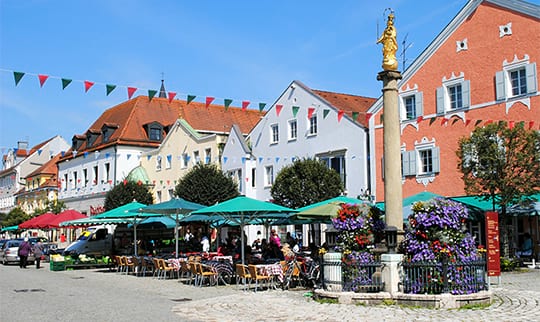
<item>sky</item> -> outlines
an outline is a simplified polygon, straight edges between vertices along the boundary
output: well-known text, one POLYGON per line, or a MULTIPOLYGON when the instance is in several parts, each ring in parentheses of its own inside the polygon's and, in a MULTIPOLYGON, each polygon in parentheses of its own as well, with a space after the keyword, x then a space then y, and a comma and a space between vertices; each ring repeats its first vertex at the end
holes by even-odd
MULTIPOLYGON (((418 56, 464 6, 468 0, 342 0, 338 1, 316 0, 242 0, 212 1, 74 0, 0 0, 0 151, 2 155, 10 148, 17 148, 17 141, 27 141, 31 147, 60 134, 70 145, 73 135, 84 133, 105 110, 128 100, 127 87, 138 88, 133 96, 148 95, 148 90, 158 90, 164 78, 166 91, 175 92, 177 98, 185 100, 188 94, 197 96, 196 101, 204 102, 206 96, 215 97, 215 103, 223 104, 223 98, 233 99, 232 106, 241 106, 241 101, 251 101, 250 108, 258 109, 258 103, 267 103, 267 110, 294 79, 314 89, 372 97, 380 97, 382 84, 375 78, 381 69, 382 49, 376 42, 386 23, 387 8, 393 8, 398 33, 399 55, 404 47, 406 67, 418 56), (26 73, 16 87, 13 71, 26 73), (118 86, 110 95, 106 95, 106 83, 118 86), (94 86, 85 93, 83 81, 95 82, 94 86), (38 75, 49 75, 48 80, 40 87, 38 75), (62 78, 74 80, 63 91, 62 78)), ((404 56, 399 56, 401 71, 404 56)))

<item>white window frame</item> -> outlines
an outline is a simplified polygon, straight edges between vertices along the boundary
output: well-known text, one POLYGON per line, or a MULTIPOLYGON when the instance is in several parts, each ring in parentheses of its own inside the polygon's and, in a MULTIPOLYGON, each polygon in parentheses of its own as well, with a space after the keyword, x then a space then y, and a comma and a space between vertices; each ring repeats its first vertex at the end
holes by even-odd
POLYGON ((172 165, 172 154, 170 154, 166 156, 165 167, 167 169, 171 169, 172 165))
POLYGON ((408 121, 417 120, 418 117, 423 115, 423 92, 418 92, 415 85, 415 89, 402 92, 399 97, 400 111, 401 121, 408 121), (414 115, 410 118, 407 117, 407 99, 414 99, 414 106, 412 106, 414 115))
POLYGON ((209 164, 213 161, 211 159, 212 157, 211 148, 206 148, 205 151, 205 164, 209 164))
POLYGON ((270 125, 270 144, 277 144, 279 141, 279 124, 277 123, 275 123, 270 125))
POLYGON ((267 166, 265 166, 264 183, 265 187, 269 187, 273 185, 274 181, 274 175, 273 166, 271 165, 267 166))
POLYGON ((288 141, 293 141, 297 139, 298 137, 298 124, 297 119, 292 119, 288 121, 288 141))
POLYGON ((536 63, 529 63, 529 58, 526 54, 523 60, 518 60, 517 57, 513 61, 509 63, 506 61, 503 62, 503 70, 496 72, 495 76, 496 90, 496 100, 506 100, 514 98, 522 97, 536 93, 538 89, 537 86, 537 74, 536 63), (526 87, 524 93, 514 94, 512 84, 511 73, 516 72, 524 69, 525 75, 525 83, 526 87))
POLYGON ((442 87, 437 88, 436 92, 437 104, 437 114, 443 114, 465 109, 469 109, 471 100, 470 97, 470 81, 464 79, 464 74, 462 73, 458 76, 453 75, 450 79, 443 78, 442 87), (451 89, 459 87, 460 85, 461 105, 462 106, 452 107, 452 99, 450 93, 451 89))
POLYGON ((162 169, 162 159, 161 155, 157 155, 159 156, 156 156, 156 171, 161 171, 162 169))
POLYGON ((187 153, 183 153, 182 156, 182 167, 183 169, 187 168, 189 164, 188 155, 187 153))
POLYGON ((415 143, 415 149, 407 151, 402 151, 402 177, 412 176, 421 177, 430 176, 434 177, 438 173, 440 172, 440 148, 435 145, 435 140, 429 141, 424 137, 420 143, 415 143), (427 150, 431 150, 431 171, 426 172, 423 168, 425 166, 422 162, 422 152, 427 150))
POLYGON ((194 164, 198 164, 200 161, 200 155, 198 150, 194 151, 193 152, 193 160, 194 164))
POLYGON ((308 128, 308 136, 316 136, 318 132, 318 123, 317 114, 315 113, 314 112, 310 119, 309 117, 308 128))

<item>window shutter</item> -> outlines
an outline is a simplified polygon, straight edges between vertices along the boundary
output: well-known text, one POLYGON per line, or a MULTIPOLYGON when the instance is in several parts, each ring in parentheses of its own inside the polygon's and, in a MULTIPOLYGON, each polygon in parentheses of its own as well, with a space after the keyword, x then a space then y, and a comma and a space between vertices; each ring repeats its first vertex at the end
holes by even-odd
POLYGON ((432 150, 432 156, 433 172, 435 173, 439 173, 440 171, 440 148, 438 147, 434 147, 432 150))
POLYGON ((409 166, 409 153, 406 151, 402 151, 401 154, 402 161, 401 164, 402 173, 402 177, 408 176, 410 175, 409 166))
POLYGON ((419 92, 415 94, 415 99, 416 105, 415 110, 416 108, 416 117, 423 116, 423 93, 421 92, 419 92))
POLYGON ((504 71, 498 71, 495 76, 496 88, 496 99, 499 100, 505 100, 506 98, 505 82, 505 78, 504 71))
POLYGON ((445 110, 444 103, 444 87, 438 87, 436 91, 437 107, 437 114, 444 114, 445 110))
POLYGON ((461 84, 462 86, 462 100, 463 108, 469 108, 470 106, 470 80, 466 80, 461 84))
POLYGON ((385 159, 384 158, 384 154, 381 159, 381 171, 383 181, 385 177, 384 167, 384 163, 385 159))
POLYGON ((409 175, 416 175, 417 173, 417 162, 416 157, 417 155, 416 150, 413 150, 408 152, 409 156, 408 155, 409 163, 409 175))
POLYGON ((537 91, 537 82, 536 67, 536 63, 526 64, 526 75, 527 93, 536 93, 537 91))

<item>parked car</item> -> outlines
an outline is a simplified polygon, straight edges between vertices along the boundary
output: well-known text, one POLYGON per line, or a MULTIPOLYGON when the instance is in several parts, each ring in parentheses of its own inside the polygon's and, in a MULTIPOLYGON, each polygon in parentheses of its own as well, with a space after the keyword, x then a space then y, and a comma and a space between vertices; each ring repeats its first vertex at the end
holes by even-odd
MULTIPOLYGON (((13 239, 5 242, 5 243, 0 249, 0 260, 2 264, 7 265, 13 263, 19 263, 18 249, 20 244, 23 242, 23 239, 13 239)), ((31 265, 35 262, 34 254, 31 253, 28 257, 28 264, 31 265)))

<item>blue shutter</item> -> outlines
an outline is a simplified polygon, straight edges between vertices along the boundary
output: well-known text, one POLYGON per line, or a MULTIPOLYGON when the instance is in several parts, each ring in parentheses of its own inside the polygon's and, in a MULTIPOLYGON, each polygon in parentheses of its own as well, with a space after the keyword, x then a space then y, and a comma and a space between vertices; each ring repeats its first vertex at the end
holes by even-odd
POLYGON ((461 83, 462 88, 462 100, 463 108, 469 108, 470 106, 470 80, 466 80, 461 83))
POLYGON ((503 71, 498 71, 495 76, 496 88, 496 100, 505 100, 506 98, 505 79, 505 72, 503 71))
POLYGON ((416 108, 416 117, 423 116, 423 93, 421 92, 419 92, 415 94, 415 99, 416 105, 415 110, 416 108))
POLYGON ((402 161, 401 164, 402 173, 402 177, 409 176, 410 174, 409 168, 409 164, 410 160, 409 159, 409 155, 407 151, 402 151, 401 154, 402 161))
POLYGON ((526 66, 526 75, 527 93, 536 93, 537 91, 537 86, 536 67, 536 63, 532 63, 527 65, 526 66))
POLYGON ((444 90, 445 90, 444 87, 438 87, 436 91, 437 107, 437 114, 444 114, 445 111, 444 100, 445 95, 444 90))
POLYGON ((413 150, 408 152, 409 156, 408 155, 409 161, 409 175, 416 175, 417 173, 417 154, 416 150, 413 150))
POLYGON ((434 147, 432 150, 432 156, 433 172, 435 173, 439 173, 440 171, 440 148, 438 147, 434 147))

